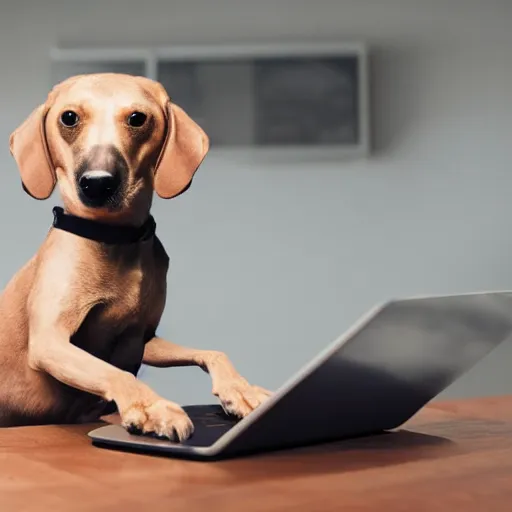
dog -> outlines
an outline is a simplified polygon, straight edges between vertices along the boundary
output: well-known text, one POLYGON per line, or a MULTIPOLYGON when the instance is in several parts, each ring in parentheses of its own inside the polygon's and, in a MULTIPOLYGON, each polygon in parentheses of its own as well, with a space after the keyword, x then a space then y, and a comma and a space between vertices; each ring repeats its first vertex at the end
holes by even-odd
POLYGON ((57 186, 64 208, 54 208, 54 221, 37 253, 13 276, 0 297, 0 426, 93 422, 115 412, 126 430, 182 442, 193 434, 193 423, 178 404, 163 398, 137 377, 141 364, 155 367, 198 366, 211 375, 213 392, 227 413, 242 419, 272 395, 267 389, 247 383, 223 352, 188 348, 160 338, 156 332, 165 306, 169 258, 155 231, 155 223, 150 213, 154 193, 168 200, 186 191, 209 149, 209 138, 200 126, 170 99, 163 85, 148 78, 114 73, 78 75, 61 82, 50 91, 44 104, 38 106, 10 136, 10 150, 19 170, 24 191, 37 200, 48 199, 57 186))

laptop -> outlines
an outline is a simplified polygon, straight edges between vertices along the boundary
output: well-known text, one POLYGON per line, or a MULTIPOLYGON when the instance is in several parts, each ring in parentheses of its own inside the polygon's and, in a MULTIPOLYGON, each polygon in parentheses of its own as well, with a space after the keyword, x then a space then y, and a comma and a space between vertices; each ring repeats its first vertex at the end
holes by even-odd
POLYGON ((512 334, 512 292, 496 291, 432 297, 418 297, 389 301, 373 309, 280 387, 273 396, 240 421, 225 414, 220 405, 193 405, 184 407, 194 423, 195 433, 183 443, 172 442, 145 435, 130 434, 120 425, 103 426, 88 433, 94 446, 199 460, 215 460, 331 442, 357 437, 374 435, 398 428, 512 334))

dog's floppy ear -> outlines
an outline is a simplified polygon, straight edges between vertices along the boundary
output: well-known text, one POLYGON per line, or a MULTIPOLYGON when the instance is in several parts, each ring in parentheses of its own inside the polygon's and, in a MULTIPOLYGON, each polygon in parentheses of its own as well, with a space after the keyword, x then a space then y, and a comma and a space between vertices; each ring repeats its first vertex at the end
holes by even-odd
POLYGON ((53 192, 56 182, 56 178, 49 154, 45 130, 45 121, 47 110, 46 103, 33 110, 29 117, 10 135, 10 151, 19 168, 24 189, 28 194, 37 199, 47 199, 53 192))
POLYGON ((167 199, 177 196, 187 190, 191 183, 194 175, 205 157, 209 149, 209 138, 200 126, 187 115, 184 110, 167 99, 164 107, 167 120, 166 136, 155 171, 154 184, 156 193, 161 197, 167 199))

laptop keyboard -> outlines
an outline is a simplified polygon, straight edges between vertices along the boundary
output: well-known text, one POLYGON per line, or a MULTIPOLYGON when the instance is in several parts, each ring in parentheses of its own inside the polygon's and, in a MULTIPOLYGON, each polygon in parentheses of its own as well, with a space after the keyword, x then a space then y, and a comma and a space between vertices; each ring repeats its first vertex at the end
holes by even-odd
POLYGON ((189 416, 194 426, 194 432, 190 438, 182 443, 191 446, 210 446, 237 423, 239 419, 226 414, 220 405, 195 405, 182 407, 189 416))
MULTIPOLYGON (((192 406, 184 406, 183 408, 190 418, 194 426, 194 432, 190 438, 182 442, 182 445, 202 447, 209 446, 215 443, 220 437, 234 426, 240 419, 226 414, 220 405, 194 405, 192 406)), ((145 434, 146 436, 155 438, 161 441, 166 440, 154 434, 145 434)), ((131 434, 142 435, 141 432, 132 431, 131 434)))

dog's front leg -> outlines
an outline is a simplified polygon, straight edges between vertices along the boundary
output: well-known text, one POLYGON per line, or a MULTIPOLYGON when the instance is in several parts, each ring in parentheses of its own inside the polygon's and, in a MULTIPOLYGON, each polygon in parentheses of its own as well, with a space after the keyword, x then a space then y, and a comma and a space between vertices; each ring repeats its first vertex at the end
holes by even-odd
POLYGON ((223 352, 194 349, 181 346, 162 339, 158 337, 154 337, 146 343, 142 362, 150 366, 161 367, 198 366, 209 373, 212 379, 212 393, 217 396, 226 412, 239 417, 244 417, 257 407, 270 396, 271 392, 260 387, 249 384, 236 370, 227 356, 223 352))
POLYGON ((175 440, 183 440, 189 437, 194 429, 189 418, 179 405, 159 397, 154 391, 131 374, 123 371, 93 356, 70 343, 69 338, 62 329, 34 332, 31 336, 29 352, 29 365, 33 370, 45 372, 64 384, 98 396, 107 401, 114 401, 117 405, 123 426, 130 431, 155 434, 175 440))
POLYGON ((71 343, 70 338, 71 334, 77 331, 90 309, 85 303, 67 293, 71 288, 59 280, 53 288, 47 286, 42 278, 34 288, 28 304, 29 317, 28 364, 32 370, 46 373, 62 383, 85 392, 96 395, 106 401, 116 403, 121 419, 122 425, 129 430, 146 433, 152 433, 175 440, 183 440, 189 437, 193 430, 192 422, 180 406, 157 395, 152 389, 132 375, 92 355, 71 343))

